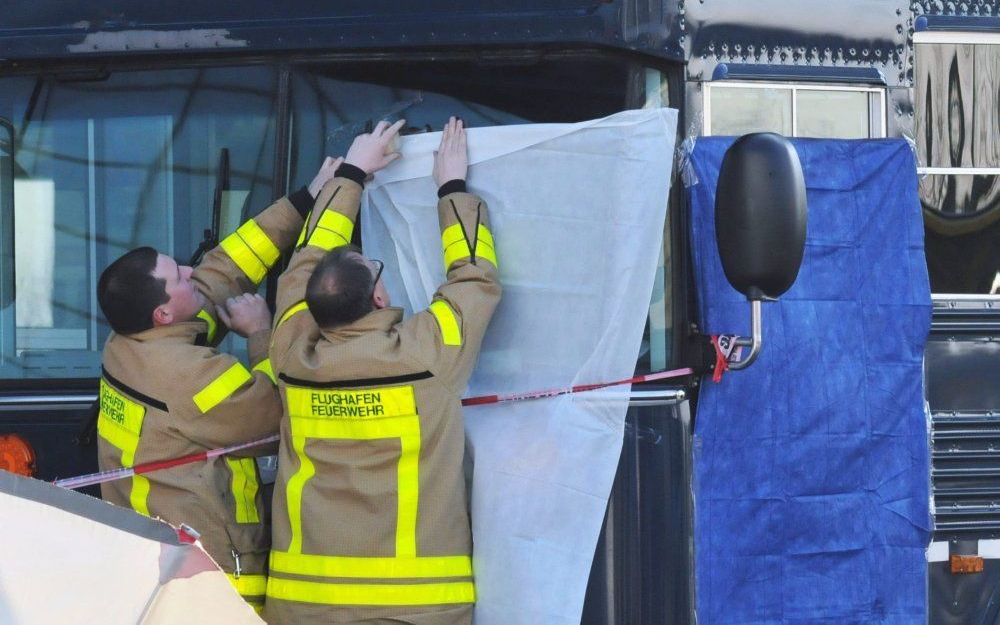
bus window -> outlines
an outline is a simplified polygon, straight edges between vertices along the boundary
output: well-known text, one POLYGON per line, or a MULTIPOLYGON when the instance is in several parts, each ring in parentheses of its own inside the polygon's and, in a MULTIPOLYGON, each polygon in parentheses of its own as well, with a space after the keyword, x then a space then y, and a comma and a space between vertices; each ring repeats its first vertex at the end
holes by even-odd
POLYGON ((810 85, 721 82, 706 84, 705 131, 706 135, 737 136, 753 132, 775 132, 786 136, 849 139, 885 137, 885 94, 883 89, 875 87, 821 86, 810 85))
POLYGON ((792 93, 790 89, 767 88, 720 88, 712 86, 710 98, 710 112, 711 134, 729 136, 737 136, 751 132, 773 132, 787 136, 793 136, 792 117, 792 93))
POLYGON ((95 292, 98 275, 110 262, 134 246, 149 245, 186 263, 210 224, 218 158, 222 148, 229 148, 231 190, 223 197, 227 223, 238 222, 241 213, 259 211, 272 198, 273 146, 273 111, 276 100, 276 70, 259 67, 236 67, 123 72, 81 77, 11 77, 1 80, 0 117, 14 121, 13 255, 13 273, 0 288, 14 291, 17 297, 0 311, 0 343, 4 348, 0 370, 1 378, 93 378, 99 375, 100 352, 109 330, 98 309, 95 292))
POLYGON ((949 33, 936 33, 938 43, 922 43, 916 37, 915 54, 916 86, 915 90, 916 140, 921 168, 920 195, 925 217, 925 244, 932 291, 938 293, 1000 295, 1000 36, 997 43, 963 43, 963 33, 953 33, 954 42, 947 42, 949 33))
POLYGON ((861 91, 823 89, 825 90, 796 90, 796 135, 806 137, 840 138, 844 139, 867 138, 874 136, 870 127, 871 118, 869 93, 861 91))

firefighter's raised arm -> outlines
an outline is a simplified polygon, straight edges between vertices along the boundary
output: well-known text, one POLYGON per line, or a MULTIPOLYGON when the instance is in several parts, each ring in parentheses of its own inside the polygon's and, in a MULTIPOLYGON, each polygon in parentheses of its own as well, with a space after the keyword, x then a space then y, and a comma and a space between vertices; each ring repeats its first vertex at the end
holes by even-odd
POLYGON ((464 385, 475 363, 486 328, 501 297, 497 257, 486 204, 481 198, 465 189, 468 164, 466 133, 462 121, 452 116, 442 134, 441 145, 435 155, 433 176, 439 188, 438 214, 447 280, 435 293, 429 308, 404 324, 404 332, 409 332, 414 339, 425 342, 425 353, 435 355, 427 364, 435 374, 451 377, 459 388, 464 385))
POLYGON ((281 198, 258 215, 244 223, 207 254, 192 276, 200 290, 215 307, 219 307, 228 299, 241 294, 254 292, 280 257, 291 249, 317 194, 324 184, 333 177, 337 165, 332 158, 327 158, 311 183, 286 197, 281 198))
MULTIPOLYGON (((360 204, 361 195, 366 177, 385 167, 400 156, 390 149, 399 130, 405 123, 403 119, 393 124, 383 121, 376 125, 372 132, 358 135, 343 159, 336 159, 337 168, 333 179, 324 185, 300 234, 290 263, 279 279, 276 303, 275 326, 276 332, 297 314, 306 310, 305 299, 306 286, 313 269, 326 253, 338 247, 350 244, 360 204)), ((275 338, 271 350, 286 343, 275 338)))

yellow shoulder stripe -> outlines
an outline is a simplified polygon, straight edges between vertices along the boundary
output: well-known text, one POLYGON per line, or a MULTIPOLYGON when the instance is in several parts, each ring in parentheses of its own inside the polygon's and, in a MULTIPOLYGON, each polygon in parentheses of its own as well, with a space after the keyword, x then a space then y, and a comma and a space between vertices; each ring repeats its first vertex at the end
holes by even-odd
POLYGON ((301 230, 295 245, 296 249, 301 246, 305 240, 308 227, 309 221, 311 217, 311 210, 306 216, 301 230))
POLYGON ((304 301, 300 301, 289 308, 281 317, 276 327, 278 327, 294 315, 299 312, 303 310, 308 310, 308 304, 304 301))
POLYGON ((252 379, 252 375, 241 363, 237 362, 193 396, 193 401, 202 413, 207 412, 225 400, 248 381, 252 379))
POLYGON ((462 343, 462 337, 459 322, 452 308, 443 300, 436 300, 431 303, 429 309, 436 319, 440 328, 444 345, 451 346, 460 346, 462 343))
POLYGON ((269 358, 266 358, 253 367, 252 371, 258 371, 262 372, 266 375, 271 379, 272 383, 276 384, 276 378, 269 358))

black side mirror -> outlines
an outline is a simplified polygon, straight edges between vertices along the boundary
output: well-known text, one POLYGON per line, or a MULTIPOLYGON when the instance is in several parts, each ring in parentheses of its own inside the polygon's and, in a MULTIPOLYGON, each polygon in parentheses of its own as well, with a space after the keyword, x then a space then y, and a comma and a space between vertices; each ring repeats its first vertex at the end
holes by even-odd
POLYGON ((789 289, 797 277, 804 253, 807 221, 806 189, 800 162, 794 148, 788 140, 774 133, 755 133, 739 137, 723 156, 717 187, 715 211, 716 238, 725 275, 734 288, 744 294, 751 303, 752 338, 738 337, 736 345, 751 346, 750 354, 743 360, 729 363, 729 369, 744 369, 755 360, 761 348, 762 338, 761 302, 767 300, 774 300, 789 289))

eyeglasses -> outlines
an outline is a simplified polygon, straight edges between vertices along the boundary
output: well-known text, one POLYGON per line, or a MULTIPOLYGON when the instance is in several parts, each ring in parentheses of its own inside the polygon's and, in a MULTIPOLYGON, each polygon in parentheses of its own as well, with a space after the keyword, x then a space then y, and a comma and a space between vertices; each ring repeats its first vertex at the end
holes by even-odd
POLYGON ((380 260, 376 259, 368 259, 368 263, 369 269, 374 269, 373 265, 377 263, 377 270, 373 270, 374 277, 371 296, 372 298, 374 296, 374 292, 376 287, 384 268, 384 262, 380 260))
POLYGON ((384 262, 380 260, 376 259, 367 259, 367 263, 374 276, 374 282, 377 283, 383 271, 384 267, 384 262))

